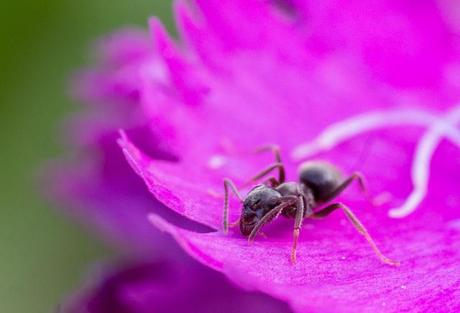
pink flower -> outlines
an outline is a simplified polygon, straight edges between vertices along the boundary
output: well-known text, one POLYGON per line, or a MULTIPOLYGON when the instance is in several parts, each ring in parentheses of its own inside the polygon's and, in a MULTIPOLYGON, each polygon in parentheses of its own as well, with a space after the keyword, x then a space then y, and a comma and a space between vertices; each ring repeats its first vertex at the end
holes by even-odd
MULTIPOLYGON (((447 1, 320 1, 269 2, 265 1, 196 0, 193 9, 179 0, 176 11, 181 39, 175 45, 155 18, 150 21, 150 38, 128 33, 105 45, 104 64, 82 76, 78 89, 79 95, 96 104, 89 109, 89 118, 79 119, 75 133, 80 145, 103 155, 86 173, 80 168, 66 172, 59 189, 66 199, 71 198, 109 234, 137 247, 138 252, 150 250, 149 242, 165 248, 148 219, 157 228, 170 234, 187 253, 205 265, 226 275, 239 286, 263 292, 286 301, 296 312, 319 311, 457 311, 460 307, 460 228, 458 208, 460 201, 457 173, 460 165, 459 100, 459 25, 453 13, 457 4, 447 1), (253 155, 254 148, 276 143, 281 149, 289 180, 297 181, 297 169, 302 160, 315 158, 336 164, 346 176, 357 170, 365 175, 374 201, 370 204, 352 187, 339 196, 359 217, 385 255, 402 263, 399 267, 391 267, 380 262, 360 235, 339 211, 320 221, 305 220, 300 236, 297 265, 288 260, 292 243, 293 220, 279 218, 263 229, 268 238, 257 237, 252 245, 234 229, 228 236, 222 232, 223 180, 226 176, 240 185, 274 161, 271 155, 253 155), (122 128, 118 142, 128 162, 149 189, 150 195, 122 160, 114 145, 117 128, 122 128)), ((237 221, 241 207, 235 200, 230 206, 230 221, 237 221)))

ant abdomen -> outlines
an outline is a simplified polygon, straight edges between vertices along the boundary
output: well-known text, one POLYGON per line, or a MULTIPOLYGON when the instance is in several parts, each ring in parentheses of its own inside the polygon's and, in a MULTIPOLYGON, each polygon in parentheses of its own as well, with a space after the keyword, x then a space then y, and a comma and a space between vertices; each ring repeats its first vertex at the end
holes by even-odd
POLYGON ((334 166, 326 162, 316 161, 309 161, 302 164, 299 168, 299 180, 310 189, 313 194, 314 198, 317 203, 321 203, 329 201, 335 196, 334 192, 342 182, 342 176, 339 170, 334 166))

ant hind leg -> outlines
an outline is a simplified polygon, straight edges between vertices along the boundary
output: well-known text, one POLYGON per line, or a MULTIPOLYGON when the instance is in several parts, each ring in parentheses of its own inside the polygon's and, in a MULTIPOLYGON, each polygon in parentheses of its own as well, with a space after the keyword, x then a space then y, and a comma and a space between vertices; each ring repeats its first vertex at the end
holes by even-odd
POLYGON ((366 199, 371 200, 368 191, 367 185, 364 176, 359 172, 355 172, 347 178, 335 189, 328 195, 326 201, 332 200, 338 196, 354 181, 358 181, 361 191, 363 192, 366 198, 366 199))
POLYGON ((297 259, 296 254, 297 256, 297 246, 301 228, 304 216, 305 208, 304 200, 302 196, 299 197, 298 198, 298 204, 296 212, 294 229, 293 234, 293 246, 291 252, 291 260, 292 264, 295 264, 297 259))
POLYGON ((368 242, 376 254, 382 262, 394 266, 399 266, 399 262, 390 259, 383 255, 377 246, 365 227, 350 209, 345 205, 341 203, 335 203, 326 207, 310 216, 310 218, 322 218, 328 215, 334 211, 338 209, 342 209, 355 228, 368 242))

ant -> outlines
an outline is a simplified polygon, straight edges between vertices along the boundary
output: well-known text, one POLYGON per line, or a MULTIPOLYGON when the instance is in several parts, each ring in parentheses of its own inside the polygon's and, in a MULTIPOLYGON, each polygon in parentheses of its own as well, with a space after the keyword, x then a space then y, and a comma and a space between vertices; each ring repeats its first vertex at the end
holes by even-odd
POLYGON ((228 207, 229 189, 237 196, 243 206, 239 220, 230 226, 235 226, 239 224, 241 234, 247 238, 250 244, 264 225, 270 222, 281 214, 286 217, 295 219, 293 235, 293 245, 291 253, 291 263, 296 264, 296 250, 302 224, 304 218, 320 219, 327 216, 338 209, 342 209, 358 232, 363 235, 381 261, 390 265, 396 266, 400 263, 384 256, 380 251, 366 229, 352 211, 345 205, 341 203, 332 203, 315 211, 313 210, 337 197, 356 179, 362 191, 367 194, 363 176, 357 171, 347 178, 343 179, 341 173, 334 165, 320 161, 308 161, 302 164, 299 169, 299 182, 285 182, 285 169, 281 159, 279 146, 271 145, 256 150, 259 152, 271 150, 275 157, 276 162, 269 166, 251 179, 248 183, 252 183, 270 174, 273 170, 278 169, 278 179, 271 177, 261 184, 257 185, 250 190, 245 199, 242 198, 233 182, 228 179, 224 179, 224 189, 225 193, 223 217, 223 230, 226 235, 229 227, 228 216, 228 207))

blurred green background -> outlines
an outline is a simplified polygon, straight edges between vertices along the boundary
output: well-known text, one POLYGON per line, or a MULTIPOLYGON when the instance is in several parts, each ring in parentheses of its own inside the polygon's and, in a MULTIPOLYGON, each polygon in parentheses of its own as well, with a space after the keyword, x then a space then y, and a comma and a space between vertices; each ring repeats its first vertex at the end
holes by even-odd
POLYGON ((58 303, 81 282, 91 262, 108 257, 112 252, 90 234, 62 216, 41 197, 36 178, 39 168, 47 161, 61 154, 63 149, 59 147, 59 132, 63 118, 79 108, 68 96, 68 81, 71 73, 89 61, 89 46, 93 40, 122 26, 137 25, 145 27, 148 16, 159 15, 171 30, 171 0, 81 0, 77 1, 63 0, 2 0, 0 4, 0 190, 0 312, 10 313, 43 312, 54 312, 58 303))

